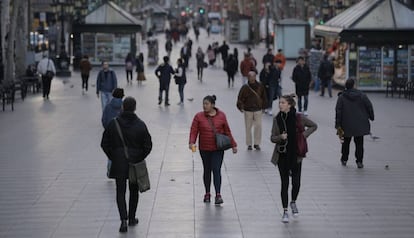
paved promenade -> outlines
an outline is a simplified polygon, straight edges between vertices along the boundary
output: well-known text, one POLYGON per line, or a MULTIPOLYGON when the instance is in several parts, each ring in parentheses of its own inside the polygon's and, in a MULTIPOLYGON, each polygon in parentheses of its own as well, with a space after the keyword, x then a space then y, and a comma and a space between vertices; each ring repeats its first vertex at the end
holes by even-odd
MULTIPOLYGON (((172 82, 170 92, 171 107, 157 106, 158 81, 153 74, 154 67, 146 67, 147 81, 141 86, 127 85, 123 68, 116 68, 119 85, 125 88, 126 95, 136 97, 138 101, 137 113, 147 124, 153 139, 153 150, 147 160, 152 184, 150 191, 140 195, 138 210, 139 225, 122 234, 118 232, 120 222, 115 200, 115 182, 106 178, 106 158, 100 147, 102 133, 100 100, 96 96, 94 87, 97 67, 91 75, 89 92, 82 96, 80 75, 76 72, 67 80, 56 78, 53 82, 49 101, 44 101, 40 94, 29 94, 24 102, 17 100, 14 113, 9 109, 0 113, 0 237, 67 238, 115 237, 182 238, 367 238, 414 237, 414 105, 412 101, 395 98, 385 98, 385 94, 368 94, 374 106, 376 120, 372 124, 372 134, 381 138, 376 140, 365 136, 365 169, 358 169, 351 156, 347 168, 340 165, 340 145, 334 130, 334 109, 337 98, 321 97, 312 91, 309 100, 309 116, 320 127, 308 140, 310 150, 303 163, 302 186, 297 203, 301 216, 287 224, 281 222, 280 180, 278 170, 269 162, 274 145, 269 140, 273 118, 264 114, 262 151, 246 151, 243 116, 235 107, 236 99, 241 83, 239 75, 234 88, 228 88, 225 73, 219 68, 206 68, 203 83, 197 82, 193 57, 184 96, 195 99, 180 106, 176 105, 179 101, 177 86, 172 82), (209 94, 217 95, 216 106, 225 111, 239 149, 236 155, 226 151, 223 167, 223 206, 203 203, 202 163, 198 153, 193 154, 187 149, 189 129, 195 113, 202 110, 202 98, 209 94)), ((294 62, 289 62, 285 70, 283 83, 284 93, 293 92, 293 84, 289 78, 294 62)), ((265 50, 262 46, 253 50, 259 62, 265 50)), ((205 38, 200 43, 204 49, 214 40, 205 38)), ((174 63, 181 45, 176 45, 173 52, 174 63)), ((238 45, 240 58, 245 48, 238 45)), ((278 107, 275 101, 274 114, 278 107)), ((162 40, 159 48, 164 49, 162 40)), ((195 42, 193 52, 198 47, 195 42)))

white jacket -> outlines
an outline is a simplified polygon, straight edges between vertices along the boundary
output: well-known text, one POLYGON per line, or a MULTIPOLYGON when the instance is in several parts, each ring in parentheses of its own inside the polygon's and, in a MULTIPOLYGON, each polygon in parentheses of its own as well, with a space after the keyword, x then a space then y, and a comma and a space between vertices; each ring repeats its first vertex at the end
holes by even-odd
POLYGON ((41 74, 42 75, 46 74, 46 71, 52 71, 55 75, 56 73, 56 71, 54 63, 51 59, 47 58, 42 58, 44 59, 40 60, 37 66, 37 72, 41 74))

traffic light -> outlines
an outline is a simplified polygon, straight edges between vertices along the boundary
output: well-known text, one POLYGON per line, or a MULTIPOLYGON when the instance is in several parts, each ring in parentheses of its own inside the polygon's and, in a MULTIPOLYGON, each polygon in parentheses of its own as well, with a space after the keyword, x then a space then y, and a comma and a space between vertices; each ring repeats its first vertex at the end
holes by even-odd
POLYGON ((320 25, 323 25, 325 23, 323 19, 322 18, 319 22, 320 25))
POLYGON ((200 14, 204 14, 205 13, 205 9, 203 8, 199 8, 199 12, 200 14))

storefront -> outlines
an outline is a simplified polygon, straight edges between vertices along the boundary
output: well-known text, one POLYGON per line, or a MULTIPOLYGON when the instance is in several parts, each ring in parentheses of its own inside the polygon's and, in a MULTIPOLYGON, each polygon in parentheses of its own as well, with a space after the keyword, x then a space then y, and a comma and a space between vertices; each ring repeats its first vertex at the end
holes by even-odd
POLYGON ((406 81, 410 81, 414 80, 414 28, 412 24, 414 21, 414 12, 396 0, 378 0, 376 1, 364 0, 329 21, 324 25, 319 25, 315 27, 315 36, 323 39, 324 47, 335 59, 335 83, 343 85, 346 79, 350 77, 355 77, 359 88, 365 90, 384 90, 388 82, 392 80, 406 81))
POLYGON ((76 68, 82 56, 87 55, 92 64, 99 64, 103 61, 107 61, 112 65, 117 65, 124 64, 126 55, 131 52, 135 55, 140 51, 141 35, 142 26, 141 22, 112 2, 109 1, 86 16, 86 20, 85 24, 77 24, 73 25, 73 46, 75 59, 74 60, 74 67, 76 68))

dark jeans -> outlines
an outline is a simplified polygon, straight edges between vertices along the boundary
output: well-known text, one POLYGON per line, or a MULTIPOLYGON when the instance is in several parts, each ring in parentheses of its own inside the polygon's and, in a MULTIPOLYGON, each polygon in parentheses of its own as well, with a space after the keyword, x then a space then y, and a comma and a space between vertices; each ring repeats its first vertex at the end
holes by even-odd
POLYGON ((328 91, 329 97, 332 97, 332 80, 330 79, 322 79, 321 82, 321 96, 324 96, 326 86, 327 88, 328 86, 328 91))
POLYGON ((227 73, 228 77, 228 85, 230 88, 230 84, 231 82, 234 87, 234 74, 230 73, 227 73))
POLYGON ((204 67, 203 66, 199 67, 201 66, 197 66, 197 75, 199 80, 202 80, 203 75, 203 71, 204 67))
POLYGON ((165 103, 168 103, 169 101, 169 87, 165 88, 167 89, 162 89, 160 86, 159 91, 159 101, 162 101, 162 92, 165 91, 165 103))
POLYGON ((271 109, 272 109, 273 101, 276 96, 277 92, 277 87, 273 87, 269 86, 267 89, 268 103, 268 108, 271 109))
POLYGON ((50 93, 51 83, 52 79, 48 78, 50 77, 42 76, 42 81, 43 93, 43 97, 48 97, 50 93))
POLYGON ((290 164, 288 160, 289 159, 283 158, 285 159, 280 158, 279 161, 278 165, 281 181, 281 197, 283 208, 288 208, 288 197, 289 179, 290 173, 292 177, 292 192, 291 190, 292 201, 296 201, 299 193, 300 188, 301 172, 302 163, 294 163, 293 167, 290 164))
POLYGON ((132 70, 126 70, 126 71, 127 82, 129 82, 130 79, 132 82, 133 75, 132 70))
MULTIPOLYGON (((356 136, 358 137, 354 137, 354 141, 356 149, 355 152, 356 162, 363 162, 363 155, 364 151, 363 144, 363 136, 356 136)), ((344 141, 342 145, 342 150, 341 148, 342 155, 341 159, 345 161, 349 160, 348 159, 350 142, 352 137, 344 137, 344 141)))
POLYGON ((178 89, 180 97, 180 102, 183 103, 184 101, 184 88, 185 84, 178 84, 178 89))
POLYGON ((211 177, 211 173, 213 173, 214 179, 214 185, 216 193, 220 193, 221 187, 221 168, 223 160, 224 152, 225 151, 200 151, 201 159, 202 157, 204 171, 203 175, 203 179, 206 193, 210 193, 211 177))
POLYGON ((129 189, 130 193, 129 200, 129 213, 127 212, 125 196, 127 179, 121 179, 117 178, 116 181, 116 196, 117 204, 121 220, 131 219, 135 218, 137 207, 138 206, 139 194, 138 185, 129 183, 129 189))
POLYGON ((298 95, 298 111, 301 112, 302 110, 302 97, 304 98, 304 102, 303 107, 304 111, 307 111, 308 105, 308 95, 298 95))
POLYGON ((85 75, 83 74, 81 75, 82 81, 82 90, 84 87, 87 92, 88 90, 88 83, 89 75, 85 75))

